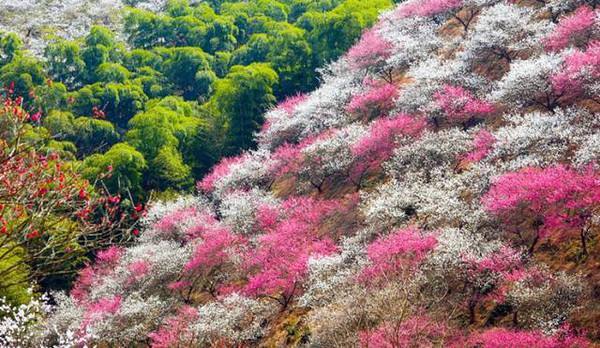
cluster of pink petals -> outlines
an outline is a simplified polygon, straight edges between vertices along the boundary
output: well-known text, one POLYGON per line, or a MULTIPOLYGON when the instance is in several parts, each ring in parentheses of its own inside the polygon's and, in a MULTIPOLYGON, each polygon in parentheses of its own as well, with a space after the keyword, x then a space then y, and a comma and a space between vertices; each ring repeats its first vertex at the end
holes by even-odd
POLYGON ((280 146, 273 152, 272 159, 273 160, 269 171, 273 176, 277 177, 285 175, 289 173, 294 173, 298 171, 302 163, 302 150, 311 145, 319 141, 323 141, 333 136, 336 130, 334 128, 326 131, 322 132, 317 135, 308 137, 304 139, 297 144, 286 143, 280 146))
POLYGON ((350 113, 357 113, 366 115, 369 118, 384 116, 393 109, 395 100, 398 95, 398 89, 395 85, 387 83, 378 85, 379 84, 371 84, 367 83, 368 90, 365 93, 354 95, 346 109, 350 113))
POLYGON ((380 118, 373 122, 370 126, 367 134, 358 140, 351 148, 352 154, 358 158, 352 170, 351 177, 359 176, 366 171, 378 167, 391 156, 396 146, 396 139, 403 136, 408 137, 418 137, 426 127, 426 123, 424 119, 420 118, 416 118, 405 114, 401 114, 391 118, 380 118))
POLYGON ((278 105, 277 108, 278 109, 282 110, 289 114, 292 114, 297 106, 301 103, 305 101, 307 99, 308 95, 304 94, 297 94, 295 95, 287 98, 278 105))
POLYGON ((139 260, 134 262, 128 266, 128 270, 130 274, 129 278, 129 282, 132 283, 138 281, 148 275, 151 269, 151 264, 146 260, 139 260))
POLYGON ((474 149, 465 156, 465 160, 472 162, 478 162, 485 158, 493 148, 493 147, 497 140, 490 132, 485 129, 481 129, 475 136, 473 143, 473 147, 474 149))
POLYGON ((501 328, 494 328, 483 332, 472 334, 469 338, 464 346, 469 347, 496 348, 582 348, 591 346, 589 341, 583 338, 575 336, 569 333, 562 333, 552 336, 547 336, 538 331, 518 331, 501 328))
POLYGON ((439 15, 459 8, 463 6, 463 0, 434 0, 414 1, 414 0, 405 3, 398 8, 395 13, 398 18, 403 18, 415 16, 426 17, 439 15))
POLYGON ((215 183, 221 178, 229 174, 232 166, 239 163, 245 161, 245 155, 241 155, 236 157, 229 157, 225 158, 220 162, 212 168, 211 172, 207 175, 199 182, 197 184, 197 189, 203 192, 209 193, 213 191, 215 187, 215 183))
POLYGON ((195 248, 192 258, 184 267, 185 271, 190 272, 196 272, 202 274, 209 274, 211 270, 229 261, 230 253, 242 242, 241 238, 234 235, 224 228, 220 228, 203 234, 201 238, 203 240, 195 248))
POLYGON ((280 296, 285 300, 290 299, 299 289, 299 283, 306 277, 308 260, 310 256, 329 255, 337 250, 335 243, 328 238, 317 236, 316 230, 320 222, 334 211, 340 205, 333 201, 322 201, 307 197, 290 198, 278 208, 266 208, 260 209, 259 222, 268 232, 260 237, 258 248, 248 253, 245 267, 249 270, 258 270, 250 278, 244 290, 248 295, 255 296, 265 295, 270 296, 280 296))
POLYGON ((117 295, 109 298, 103 298, 93 302, 85 304, 85 311, 83 315, 83 319, 80 330, 85 333, 87 327, 92 324, 96 321, 101 320, 107 316, 114 315, 120 310, 122 301, 122 297, 117 295))
POLYGON ((359 42, 349 50, 347 56, 350 66, 358 69, 362 69, 375 66, 378 62, 383 61, 390 57, 393 48, 392 44, 383 38, 381 36, 377 31, 377 26, 364 32, 359 42))
POLYGON ((516 209, 525 209, 524 213, 533 217, 542 219, 544 225, 543 232, 565 227, 580 228, 586 223, 590 215, 590 210, 600 202, 600 175, 591 169, 582 172, 560 165, 543 169, 537 168, 526 168, 517 172, 505 174, 500 177, 494 182, 492 187, 482 200, 485 207, 488 211, 508 219, 514 214, 516 209))
POLYGON ((104 276, 111 272, 113 268, 119 261, 123 253, 123 248, 112 246, 107 249, 99 252, 96 256, 96 261, 94 265, 88 265, 79 272, 78 278, 73 287, 70 294, 76 301, 85 301, 92 286, 93 286, 102 281, 103 276, 104 276))
POLYGON ((178 347, 180 343, 189 341, 185 336, 192 336, 188 331, 189 325, 198 318, 198 311, 194 308, 189 306, 185 306, 180 308, 177 315, 167 318, 159 330, 153 332, 148 335, 152 342, 152 348, 165 348, 178 347))
POLYGON ((582 95, 585 84, 593 81, 597 81, 600 77, 600 41, 593 41, 589 45, 586 51, 576 51, 565 57, 563 70, 557 74, 551 77, 551 82, 555 93, 572 99, 582 95))
POLYGON ((361 279, 370 280, 378 279, 383 276, 389 277, 404 270, 411 269, 420 263, 437 244, 437 239, 431 235, 424 235, 418 228, 410 228, 398 230, 387 236, 379 238, 369 245, 367 249, 367 254, 371 264, 362 271, 361 279))
POLYGON ((572 14, 561 19, 555 29, 547 39, 545 44, 548 51, 559 51, 565 48, 575 42, 581 44, 585 43, 591 34, 597 24, 598 16, 597 12, 589 6, 585 5, 580 7, 572 14))
POLYGON ((442 90, 435 93, 434 98, 437 105, 438 105, 449 120, 455 122, 464 122, 473 118, 484 118, 495 111, 492 104, 478 99, 470 92, 459 86, 445 85, 442 90))

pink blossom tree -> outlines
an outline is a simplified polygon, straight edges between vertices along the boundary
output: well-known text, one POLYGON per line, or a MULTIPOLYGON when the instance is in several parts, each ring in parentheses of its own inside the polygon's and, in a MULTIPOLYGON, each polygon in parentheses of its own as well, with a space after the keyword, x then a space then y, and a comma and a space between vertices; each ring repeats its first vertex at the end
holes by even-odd
POLYGON ((200 191, 208 193, 214 190, 216 181, 229 173, 231 169, 231 166, 244 160, 244 155, 239 155, 241 156, 225 158, 223 160, 213 167, 209 174, 205 176, 202 180, 198 182, 197 187, 200 191))
POLYGON ((347 112, 358 115, 360 118, 371 119, 387 115, 394 108, 394 102, 398 94, 398 90, 396 86, 390 83, 380 84, 370 80, 365 83, 367 90, 363 93, 354 95, 347 107, 347 112))
POLYGON ((441 90, 434 94, 434 99, 436 104, 441 110, 447 120, 451 123, 460 123, 466 128, 469 122, 475 119, 482 119, 488 116, 494 112, 494 108, 492 104, 477 98, 469 91, 459 86, 445 85, 441 90))
POLYGON ((465 160, 469 162, 478 162, 485 158, 490 152, 493 148, 494 144, 496 143, 496 139, 490 132, 485 129, 482 129, 477 132, 473 141, 473 150, 468 153, 465 157, 465 160))
POLYGON ((391 157, 396 146, 396 140, 401 137, 414 138, 418 137, 426 127, 426 123, 424 119, 416 118, 405 114, 401 114, 391 118, 380 118, 371 123, 367 133, 354 144, 352 146, 351 150, 355 158, 349 177, 352 182, 360 189, 363 179, 367 173, 380 167, 382 163, 391 157))
POLYGON ((381 36, 378 32, 378 27, 376 26, 364 32, 359 42, 350 49, 347 54, 347 58, 351 67, 355 69, 361 69, 374 70, 378 73, 382 73, 382 77, 389 83, 393 83, 392 71, 388 69, 384 71, 382 69, 385 65, 386 60, 390 57, 392 53, 393 45, 381 36))
POLYGON ((113 246, 105 250, 97 252, 96 261, 94 265, 88 265, 80 271, 79 276, 71 291, 71 295, 76 301, 85 302, 87 299, 90 289, 99 282, 106 276, 112 272, 114 268, 118 263, 123 253, 123 249, 119 247, 113 246))
POLYGON ((594 209, 597 209, 600 201, 600 175, 591 168, 581 172, 561 165, 545 168, 526 168, 517 172, 505 174, 496 179, 488 193, 482 199, 485 208, 500 219, 509 231, 518 236, 523 243, 528 241, 524 231, 533 231, 533 236, 529 242, 528 250, 532 254, 539 241, 551 236, 566 237, 575 230, 579 232, 583 254, 587 255, 586 242, 589 236, 591 219, 594 209))
POLYGON ((364 269, 360 277, 370 283, 375 283, 382 279, 389 279, 402 274, 407 271, 414 270, 436 245, 437 241, 435 237, 431 235, 424 235, 423 232, 415 228, 410 228, 398 230, 387 236, 381 237, 369 245, 367 249, 368 258, 372 263, 364 269))
POLYGON ((248 295, 271 298, 279 302, 285 309, 296 294, 301 291, 302 283, 307 275, 309 257, 313 255, 327 255, 336 251, 336 245, 328 238, 316 234, 318 225, 330 214, 336 209, 337 204, 333 201, 320 201, 306 197, 288 199, 278 208, 267 207, 260 212, 259 219, 266 233, 258 239, 256 248, 246 253, 245 267, 251 274, 244 290, 248 295))
POLYGON ((546 38, 545 46, 548 51, 559 51, 571 45, 582 48, 587 44, 590 38, 593 38, 594 32, 598 30, 598 16, 597 12, 587 5, 583 5, 571 14, 562 18, 552 33, 546 38))
POLYGON ((468 1, 458 0, 426 0, 424 1, 407 1, 396 10, 397 17, 404 18, 416 16, 425 17, 451 17, 458 21, 462 26, 465 33, 467 32, 472 21, 479 12, 479 8, 475 4, 471 5, 468 1), (460 10, 466 7, 466 11, 459 15, 460 10))
POLYGON ((165 348, 194 345, 195 341, 194 334, 189 329, 190 324, 194 322, 198 317, 198 312, 195 308, 188 306, 184 306, 179 309, 177 314, 166 319, 161 327, 157 330, 148 334, 153 348, 165 348))
POLYGON ((482 332, 471 334, 465 342, 456 346, 469 347, 498 348, 528 348, 532 347, 547 348, 582 348, 590 346, 590 342, 585 338, 566 332, 560 332, 552 336, 546 335, 539 331, 519 331, 500 328, 493 328, 482 332))
POLYGON ((185 264, 182 279, 185 279, 185 284, 177 283, 172 284, 173 289, 179 290, 186 300, 193 294, 204 291, 216 298, 218 287, 226 280, 235 276, 235 272, 233 272, 232 257, 241 252, 241 248, 244 242, 243 238, 233 235, 228 229, 221 227, 213 227, 215 228, 206 229, 196 234, 199 241, 196 246, 190 260, 185 264))
POLYGON ((576 51, 569 54, 565 57, 562 71, 559 72, 550 77, 553 89, 557 95, 562 95, 564 99, 573 101, 581 97, 588 97, 600 103, 597 93, 598 83, 598 79, 600 79, 600 41, 594 41, 589 44, 588 48, 584 51, 576 51))

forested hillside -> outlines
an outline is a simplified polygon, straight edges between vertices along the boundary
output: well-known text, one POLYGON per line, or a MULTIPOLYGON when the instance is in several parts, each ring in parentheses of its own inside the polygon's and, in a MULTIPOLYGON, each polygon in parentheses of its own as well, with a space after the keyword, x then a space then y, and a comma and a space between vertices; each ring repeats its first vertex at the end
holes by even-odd
MULTIPOLYGON (((283 7, 265 7, 253 18, 248 10, 273 1, 229 3, 191 6, 172 1, 164 14, 131 9, 124 21, 129 44, 121 61, 108 60, 72 80, 68 112, 49 113, 34 96, 22 102, 41 107, 39 112, 25 117, 27 125, 75 119, 79 101, 97 98, 95 90, 130 84, 143 73, 128 65, 128 58, 169 82, 150 82, 167 96, 147 95, 144 108, 124 117, 122 108, 89 102, 87 112, 107 118, 124 141, 103 154, 85 153, 83 176, 116 170, 123 150, 140 157, 139 187, 159 190, 189 186, 170 177, 186 166, 203 176, 196 184, 196 194, 179 194, 133 209, 140 222, 133 241, 97 250, 94 261, 81 270, 70 291, 34 300, 17 308, 0 305, 7 314, 0 322, 0 343, 8 346, 105 347, 468 347, 472 348, 593 347, 600 343, 600 14, 597 0, 504 1, 500 0, 408 0, 382 12, 372 28, 360 29, 376 11, 369 1, 330 3, 312 1, 280 2, 283 7), (240 28, 271 27, 304 30, 307 46, 296 46, 288 52, 275 43, 289 38, 280 31, 249 35, 240 28), (209 170, 193 166, 215 160, 185 162, 188 157, 229 154, 209 170), (202 146, 219 146, 219 151, 180 147, 188 139, 212 140, 202 146), (236 34, 224 35, 223 15, 238 18, 236 34), (183 23, 196 22, 199 13, 210 17, 199 35, 183 23), (310 62, 309 73, 296 74, 295 65, 310 62), (236 65, 218 70, 223 55, 236 65), (356 44, 344 32, 363 32, 356 44), (107 67, 110 80, 85 80, 91 76, 103 76, 107 67), (191 129, 206 129, 202 136, 186 134, 191 129), (303 53, 298 47, 307 47, 307 59, 293 60, 303 53), (247 43, 241 49, 224 37, 247 43), (336 35, 322 34, 318 28, 330 28, 336 35), (204 62, 199 65, 189 73, 190 61, 204 62)), ((97 27, 78 47, 79 52, 121 52, 118 43, 97 27)), ((6 112, 21 113, 9 103, 6 112)))

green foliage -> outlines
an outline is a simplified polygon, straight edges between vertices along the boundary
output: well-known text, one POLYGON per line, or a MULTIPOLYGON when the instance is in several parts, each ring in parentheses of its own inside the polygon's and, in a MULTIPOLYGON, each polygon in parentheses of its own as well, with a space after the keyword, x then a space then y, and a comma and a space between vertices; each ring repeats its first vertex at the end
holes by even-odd
MULTIPOLYGON (((27 266, 21 262, 23 257, 24 250, 21 248, 17 248, 12 250, 7 256, 0 260, 0 274, 4 274, 0 278, 0 297, 4 297, 8 303, 15 305, 23 304, 29 302, 31 295, 28 291, 28 282, 29 270, 27 266)), ((7 246, 0 249, 0 253, 3 254, 7 252, 12 246, 7 246)))
POLYGON ((88 180, 93 181, 101 177, 112 168, 112 174, 102 180, 110 192, 120 193, 124 194, 130 192, 138 197, 143 196, 142 187, 141 188, 143 171, 147 168, 146 162, 143 155, 130 145, 123 143, 119 143, 111 147, 105 154, 94 154, 84 159, 82 173, 88 180))
MULTIPOLYGON (((0 33, 0 83, 5 86, 14 83, 15 93, 24 97, 25 106, 43 113, 42 126, 31 135, 51 143, 54 151, 83 160, 87 177, 94 182, 110 163, 115 162, 115 175, 104 179, 109 187, 119 190, 131 188, 141 195, 152 190, 188 189, 222 156, 255 146, 252 135, 261 128, 263 112, 274 103, 296 93, 310 91, 318 83, 316 68, 344 53, 355 41, 365 27, 373 23, 379 12, 392 4, 391 0, 213 0, 190 4, 190 0, 169 0, 161 13, 132 8, 124 9, 124 30, 129 48, 108 28, 94 25, 87 36, 76 41, 52 40, 45 49, 43 62, 26 54, 17 35, 0 33)), ((135 5, 137 0, 127 0, 128 4, 135 5)))
POLYGON ((10 33, 4 34, 0 32, 0 66, 4 65, 11 62, 16 56, 20 55, 20 50, 23 44, 20 38, 14 33, 10 33))
POLYGON ((242 149, 247 149, 254 146, 253 134, 261 128, 263 114, 276 100, 273 94, 273 87, 277 82, 278 78, 277 73, 266 64, 260 63, 254 63, 248 66, 233 66, 226 77, 215 84, 215 92, 211 102, 216 110, 228 116, 230 153, 235 153, 242 149))

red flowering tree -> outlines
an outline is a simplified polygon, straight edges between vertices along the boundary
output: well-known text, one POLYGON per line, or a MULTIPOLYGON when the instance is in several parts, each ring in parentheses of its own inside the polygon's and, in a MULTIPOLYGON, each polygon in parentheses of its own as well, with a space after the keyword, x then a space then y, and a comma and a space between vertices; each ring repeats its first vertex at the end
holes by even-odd
POLYGON ((578 231, 584 256, 588 254, 586 244, 591 226, 593 212, 600 207, 600 175, 591 168, 582 172, 560 165, 544 169, 536 168, 526 168, 516 172, 503 175, 494 182, 490 190, 483 198, 483 203, 486 209, 499 218, 510 232, 518 236, 519 240, 524 243, 528 243, 528 251, 532 254, 539 241, 552 236, 562 238, 570 236, 574 231, 578 231), (528 237, 525 232, 530 231, 533 235, 528 237))
POLYGON ((131 229, 124 234, 124 228, 141 214, 141 206, 130 214, 122 209, 120 197, 98 195, 91 184, 80 176, 72 164, 63 160, 55 153, 43 149, 43 145, 32 140, 31 134, 35 132, 35 125, 40 121, 40 114, 31 115, 22 108, 22 99, 2 98, 0 109, 0 290, 19 285, 31 279, 41 280, 49 276, 71 274, 85 253, 96 250, 114 242, 120 242, 130 237, 131 229), (29 271, 29 277, 22 277, 25 268, 29 271))

